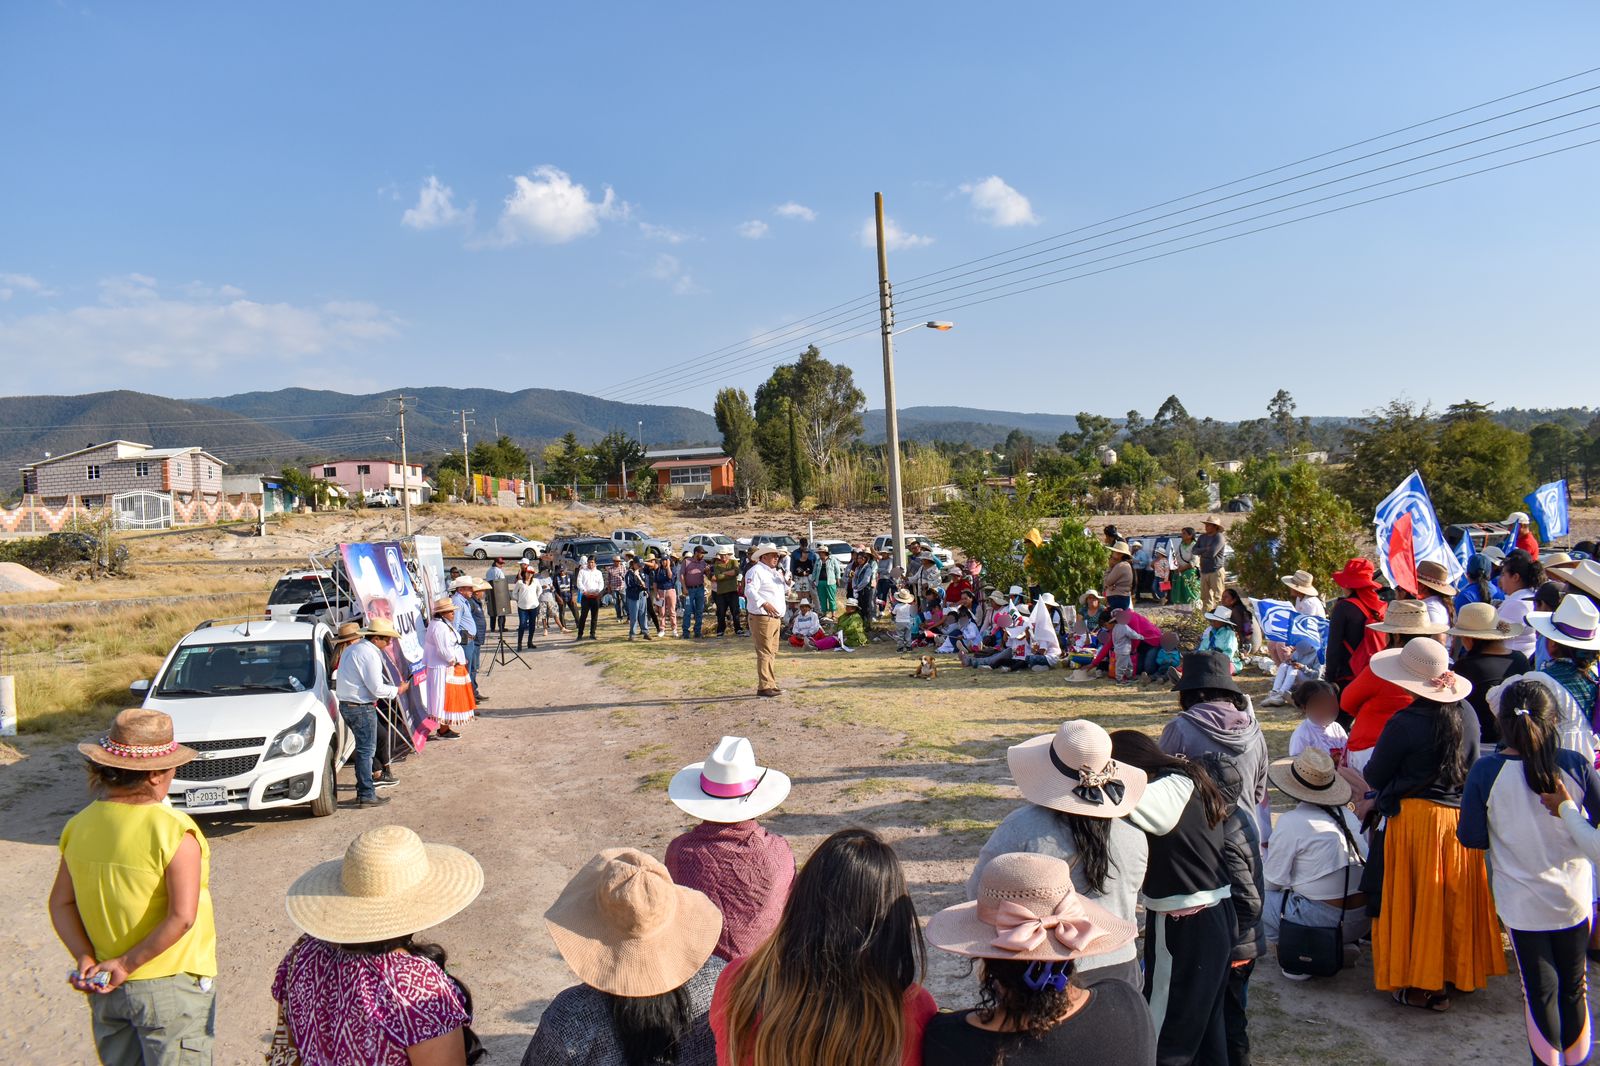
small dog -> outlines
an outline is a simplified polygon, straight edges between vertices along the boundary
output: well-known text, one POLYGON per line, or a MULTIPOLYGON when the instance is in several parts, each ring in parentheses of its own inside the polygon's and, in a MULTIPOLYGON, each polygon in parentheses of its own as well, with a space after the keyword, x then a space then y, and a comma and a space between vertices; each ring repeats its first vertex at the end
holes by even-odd
POLYGON ((909 676, 918 679, 931 680, 937 678, 937 668, 935 659, 933 655, 921 655, 917 669, 909 676))

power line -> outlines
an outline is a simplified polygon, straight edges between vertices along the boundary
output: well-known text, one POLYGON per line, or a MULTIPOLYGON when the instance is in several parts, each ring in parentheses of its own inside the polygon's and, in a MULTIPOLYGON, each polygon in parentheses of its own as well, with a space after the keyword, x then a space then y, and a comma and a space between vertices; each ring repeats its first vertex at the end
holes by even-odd
MULTIPOLYGON (((1600 144, 1600 137, 1487 167, 1443 178, 1410 188, 1397 190, 1363 200, 1337 206, 1310 214, 1223 236, 1207 241, 1178 248, 1173 248, 1153 255, 1114 264, 1090 271, 1033 285, 1027 285, 1033 278, 1023 279, 998 287, 1007 291, 960 303, 937 305, 937 309, 932 311, 925 308, 898 308, 897 313, 918 317, 927 314, 944 314, 957 310, 989 303, 1077 280, 1199 249, 1344 211, 1503 169, 1520 164, 1550 157, 1580 148, 1600 144)), ((826 343, 836 345, 861 337, 879 333, 875 326, 848 335, 829 338, 826 343)), ((700 386, 696 383, 665 391, 659 395, 673 395, 700 386)), ((1143 249, 1131 249, 1121 254, 1132 254, 1143 249)), ((1230 225, 1237 225, 1250 220, 1240 220, 1230 225)), ((1546 140, 1558 133, 1534 140, 1546 140)), ((754 369, 753 365, 741 369, 754 369)), ((1307 206, 1302 203, 1295 208, 1307 206)), ((1180 239, 1194 236, 1190 234, 1180 239)))
MULTIPOLYGON (((1357 141, 1217 185, 1081 227, 959 263, 933 272, 913 277, 900 287, 903 293, 906 285, 947 274, 966 266, 984 262, 1092 229, 1137 216, 1236 185, 1393 137, 1509 100, 1581 78, 1600 71, 1600 66, 1532 86, 1419 122, 1357 141)), ((748 350, 772 351, 784 344, 768 345, 767 341, 786 334, 819 326, 825 323, 812 321, 840 308, 858 306, 860 299, 841 304, 798 320, 779 330, 769 331, 745 342, 727 345, 689 361, 678 363, 608 386, 596 394, 606 398, 638 393, 640 386, 679 374, 710 361, 714 363, 726 363, 736 359, 744 359, 759 352, 748 350), (709 358, 727 352, 722 360, 709 358)), ((1577 94, 1572 93, 1498 115, 1449 131, 1444 131, 1431 137, 1444 136, 1472 125, 1477 125, 1561 100, 1577 94)), ((826 321, 845 317, 845 322, 836 325, 846 325, 854 319, 865 318, 864 313, 846 316, 834 315, 826 321)), ((870 301, 869 315, 876 312, 875 293, 863 298, 870 301)), ((1357 161, 1353 159, 1309 172, 1315 173, 1357 161)), ((1406 145, 1399 145, 1383 151, 1393 151, 1406 145)), ((1233 195, 1247 195, 1251 189, 1233 195)), ((1203 205, 1197 205, 1187 210, 1194 210, 1203 205)), ((799 339, 791 336, 788 342, 799 339)), ((1296 180, 1293 176, 1283 181, 1296 180)), ((1593 91, 1591 87, 1580 92, 1593 91)))

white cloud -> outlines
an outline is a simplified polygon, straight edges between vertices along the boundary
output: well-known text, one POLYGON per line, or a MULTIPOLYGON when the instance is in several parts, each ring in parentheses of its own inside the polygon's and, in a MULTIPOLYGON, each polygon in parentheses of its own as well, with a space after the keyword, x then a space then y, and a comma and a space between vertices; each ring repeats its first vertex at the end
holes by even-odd
POLYGON ((662 252, 655 259, 648 271, 649 276, 655 280, 669 284, 673 292, 678 295, 702 294, 705 290, 696 283, 683 264, 677 257, 662 252))
POLYGON ((525 239, 548 244, 566 243, 597 231, 602 220, 626 219, 631 212, 631 205, 617 200, 611 186, 604 186, 600 200, 591 200, 584 185, 573 182, 567 173, 552 165, 541 165, 528 174, 514 177, 514 190, 506 199, 497 230, 491 243, 505 245, 525 239))
MULTIPOLYGON (((905 250, 928 246, 935 242, 933 237, 906 232, 900 229, 892 218, 885 217, 885 242, 888 250, 905 250)), ((874 218, 867 218, 863 223, 860 233, 860 242, 865 247, 876 247, 876 227, 874 218)))
POLYGON ((470 207, 464 211, 456 207, 453 202, 453 191, 449 186, 442 184, 436 176, 430 175, 421 187, 416 205, 403 212, 401 221, 404 225, 417 230, 433 229, 469 221, 472 212, 470 207))
POLYGON ((973 207, 988 224, 997 227, 1010 227, 1038 224, 1039 219, 1034 213, 1028 198, 997 176, 990 176, 979 181, 960 185, 959 191, 969 196, 973 207))
POLYGON ((815 221, 817 214, 813 209, 793 201, 788 201, 773 208, 773 213, 780 217, 802 220, 808 222, 815 221))
POLYGON ((647 222, 639 222, 639 229, 642 235, 648 239, 655 240, 674 245, 681 244, 696 239, 694 235, 663 226, 647 222))
POLYGON ((0 273, 0 302, 9 301, 15 294, 20 293, 41 297, 51 297, 57 295, 55 291, 46 287, 43 283, 30 275, 15 273, 0 273))
POLYGON ((401 323, 395 316, 370 303, 342 301, 305 305, 248 301, 236 287, 192 283, 168 292, 149 276, 132 274, 102 281, 97 303, 0 319, 0 348, 7 358, 39 369, 42 387, 77 391, 87 385, 153 387, 152 381, 135 372, 153 370, 201 378, 226 374, 230 380, 289 371, 296 360, 319 357, 319 371, 330 357, 358 351, 369 342, 397 336, 401 323))
POLYGON ((770 227, 767 223, 761 220, 749 220, 738 225, 737 231, 740 236, 750 240, 759 239, 767 235, 770 227))

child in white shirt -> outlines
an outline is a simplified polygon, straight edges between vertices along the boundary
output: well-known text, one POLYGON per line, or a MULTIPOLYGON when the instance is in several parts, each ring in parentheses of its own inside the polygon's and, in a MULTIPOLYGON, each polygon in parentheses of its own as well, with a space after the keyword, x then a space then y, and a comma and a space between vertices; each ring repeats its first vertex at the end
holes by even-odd
POLYGON ((914 598, 908 591, 902 590, 896 594, 892 615, 896 630, 896 646, 898 651, 904 652, 912 649, 913 632, 918 613, 914 602, 914 598))
POLYGON ((1308 748, 1319 748, 1327 752, 1337 768, 1344 765, 1348 736, 1346 730, 1336 721, 1339 710, 1339 690, 1330 682, 1322 680, 1303 681, 1293 692, 1293 701, 1305 718, 1292 734, 1289 743, 1289 756, 1293 758, 1308 748))

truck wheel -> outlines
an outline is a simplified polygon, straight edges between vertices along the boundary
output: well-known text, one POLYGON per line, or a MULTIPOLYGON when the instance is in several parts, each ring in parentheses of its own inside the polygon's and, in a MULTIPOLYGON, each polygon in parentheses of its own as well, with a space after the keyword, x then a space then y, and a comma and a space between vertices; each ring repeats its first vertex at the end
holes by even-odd
POLYGON ((480 548, 473 552, 473 558, 479 560, 483 560, 487 558, 487 554, 485 550, 480 548))
POLYGON ((313 817, 327 817, 336 811, 337 768, 334 749, 330 746, 323 772, 321 789, 309 806, 313 817))

